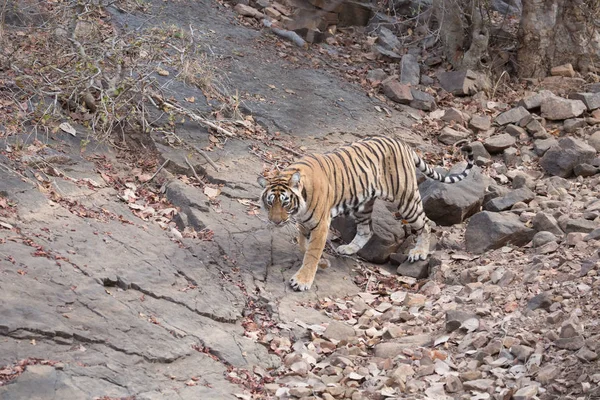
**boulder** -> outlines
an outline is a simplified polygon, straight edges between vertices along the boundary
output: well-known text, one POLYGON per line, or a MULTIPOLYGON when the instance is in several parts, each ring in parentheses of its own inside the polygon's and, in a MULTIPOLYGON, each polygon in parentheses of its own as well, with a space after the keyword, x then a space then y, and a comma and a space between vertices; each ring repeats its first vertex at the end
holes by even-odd
POLYGON ((508 244, 512 244, 518 246, 522 246, 530 242, 536 231, 527 227, 520 221, 518 216, 509 212, 494 212, 484 211, 474 215, 469 221, 465 233, 465 238, 467 251, 477 254, 483 253, 486 251, 496 249, 508 244))
POLYGON ((569 137, 565 137, 559 141, 559 145, 551 147, 540 160, 540 164, 546 173, 550 175, 566 178, 572 176, 574 172, 574 167, 583 163, 589 163, 594 157, 596 153, 595 149, 579 139, 569 137))
MULTIPOLYGON (((380 264, 388 261, 391 254, 397 251, 406 235, 406 232, 401 222, 396 220, 393 215, 396 210, 391 203, 376 200, 372 216, 374 236, 370 240, 358 253, 359 256, 367 261, 380 264)), ((339 216, 332 221, 332 227, 340 232, 342 240, 348 244, 354 237, 356 233, 356 224, 352 219, 344 216, 339 216)))
POLYGON ((514 137, 507 133, 494 136, 487 139, 483 143, 487 151, 491 154, 495 154, 499 153, 508 148, 514 145, 516 141, 514 137))
MULTIPOLYGON (((426 179, 419 187, 426 214, 430 219, 441 225, 451 225, 460 223, 466 218, 472 215, 480 209, 487 184, 484 176, 480 172, 476 166, 469 177, 462 181, 454 184, 447 184, 429 179, 426 179)), ((450 172, 461 172, 465 164, 461 163, 453 168, 450 172)))
POLYGON ((557 97, 548 97, 542 101, 541 107, 542 117, 551 120, 563 120, 580 116, 587 108, 583 102, 579 100, 574 100, 557 97))

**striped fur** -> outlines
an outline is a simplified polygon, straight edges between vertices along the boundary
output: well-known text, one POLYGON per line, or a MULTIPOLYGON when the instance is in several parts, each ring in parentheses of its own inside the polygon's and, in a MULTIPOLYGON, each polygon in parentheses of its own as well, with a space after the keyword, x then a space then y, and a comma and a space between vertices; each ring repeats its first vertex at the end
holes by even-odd
POLYGON ((331 219, 341 214, 352 216, 357 223, 357 233, 351 243, 337 247, 338 253, 348 255, 356 254, 372 237, 371 215, 376 198, 393 202, 398 208, 399 215, 409 223, 418 236, 415 247, 409 251, 409 261, 425 260, 428 254, 430 227, 424 211, 416 180, 416 167, 432 179, 447 183, 455 183, 467 178, 473 166, 473 156, 470 146, 463 146, 462 150, 468 154, 468 164, 462 173, 442 176, 426 164, 407 144, 395 139, 384 137, 371 137, 342 147, 330 153, 305 156, 284 170, 269 178, 260 177, 258 181, 264 189, 261 198, 271 222, 279 226, 294 217, 299 231, 298 242, 304 253, 303 265, 289 281, 295 290, 308 290, 312 285, 324 248, 331 219))

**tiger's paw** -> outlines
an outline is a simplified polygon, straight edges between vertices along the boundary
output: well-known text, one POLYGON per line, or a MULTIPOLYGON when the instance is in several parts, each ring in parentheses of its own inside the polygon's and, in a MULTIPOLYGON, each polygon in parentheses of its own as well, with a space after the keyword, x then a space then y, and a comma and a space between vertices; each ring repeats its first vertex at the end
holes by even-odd
POLYGON ((336 250, 339 254, 344 255, 353 255, 357 253, 361 248, 356 244, 351 243, 347 245, 342 245, 338 246, 336 250))
POLYGON ((299 270, 290 278, 289 282, 292 288, 297 291, 306 291, 310 289, 314 280, 314 277, 311 278, 307 277, 303 270, 299 270))
POLYGON ((414 248, 409 251, 408 256, 408 261, 412 263, 421 260, 426 260, 428 253, 426 250, 419 248, 414 248))

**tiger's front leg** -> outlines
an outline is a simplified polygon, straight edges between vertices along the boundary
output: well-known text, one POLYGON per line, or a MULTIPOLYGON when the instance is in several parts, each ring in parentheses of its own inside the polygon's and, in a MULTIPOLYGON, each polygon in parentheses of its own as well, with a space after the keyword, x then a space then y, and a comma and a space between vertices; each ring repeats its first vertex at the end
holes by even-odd
POLYGON ((300 268, 290 279, 290 284, 292 288, 298 291, 305 291, 310 289, 315 277, 318 265, 321 265, 321 258, 326 242, 330 219, 322 219, 315 229, 310 233, 310 237, 306 246, 306 250, 304 254, 302 266, 300 268))
MULTIPOLYGON (((310 234, 310 230, 306 229, 303 225, 297 223, 298 232, 297 241, 299 247, 303 254, 307 251, 307 242, 309 238, 310 234)), ((330 266, 330 261, 322 257, 318 263, 318 267, 325 269, 330 266)))

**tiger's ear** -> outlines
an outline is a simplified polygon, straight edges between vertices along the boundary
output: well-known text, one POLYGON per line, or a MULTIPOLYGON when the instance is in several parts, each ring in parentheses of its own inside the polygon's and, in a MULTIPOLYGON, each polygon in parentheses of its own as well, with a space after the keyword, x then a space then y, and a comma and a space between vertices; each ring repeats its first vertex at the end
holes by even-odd
POLYGON ((257 180, 258 184, 263 188, 265 188, 266 187, 268 182, 267 181, 263 176, 259 176, 257 180))
POLYGON ((295 188, 297 188, 299 185, 301 177, 300 172, 295 172, 292 176, 290 180, 290 185, 295 188))

